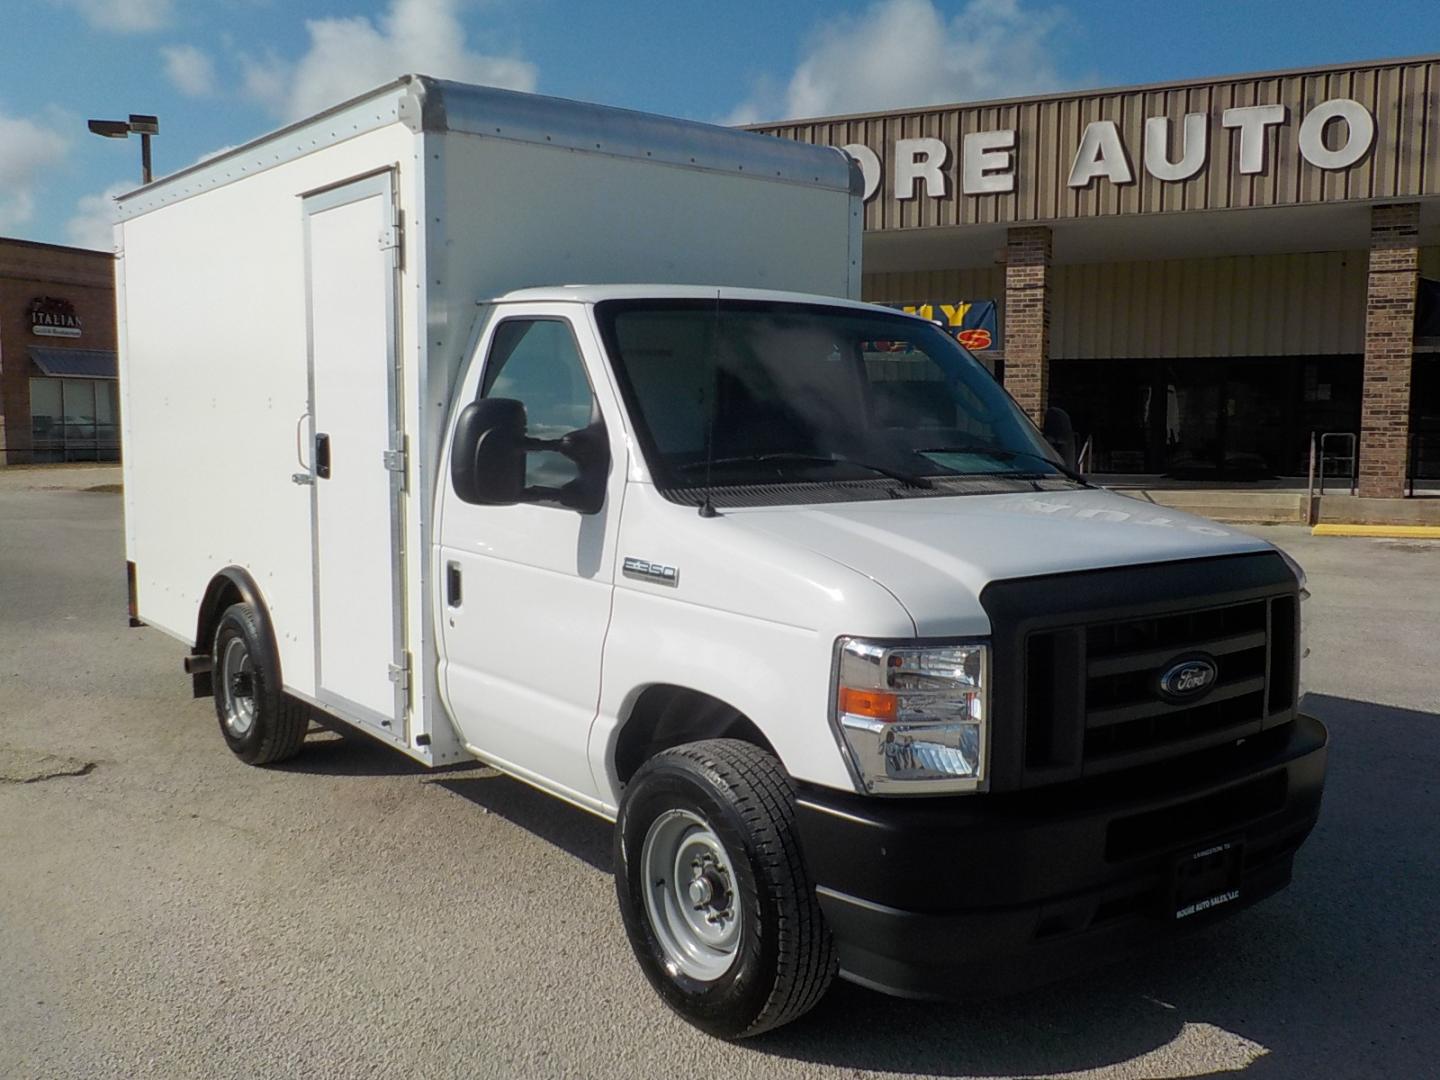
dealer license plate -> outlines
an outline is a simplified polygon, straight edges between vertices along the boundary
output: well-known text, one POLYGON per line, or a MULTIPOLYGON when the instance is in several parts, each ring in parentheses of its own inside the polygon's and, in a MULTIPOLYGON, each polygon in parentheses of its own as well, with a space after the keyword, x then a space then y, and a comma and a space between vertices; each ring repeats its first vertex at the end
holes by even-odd
POLYGON ((1200 915, 1235 902, 1240 898, 1240 888, 1243 865, 1243 843, 1237 840, 1218 842, 1181 858, 1175 863, 1173 883, 1174 919, 1179 920, 1200 915))

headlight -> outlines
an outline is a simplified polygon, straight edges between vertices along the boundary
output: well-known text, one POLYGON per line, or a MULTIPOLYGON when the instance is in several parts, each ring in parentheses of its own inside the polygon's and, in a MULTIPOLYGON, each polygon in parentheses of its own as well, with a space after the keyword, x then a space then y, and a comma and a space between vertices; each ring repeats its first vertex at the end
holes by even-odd
POLYGON ((987 751, 987 722, 988 646, 982 642, 902 644, 843 638, 838 642, 833 717, 840 741, 858 780, 868 792, 930 794, 976 790, 984 782, 987 751))

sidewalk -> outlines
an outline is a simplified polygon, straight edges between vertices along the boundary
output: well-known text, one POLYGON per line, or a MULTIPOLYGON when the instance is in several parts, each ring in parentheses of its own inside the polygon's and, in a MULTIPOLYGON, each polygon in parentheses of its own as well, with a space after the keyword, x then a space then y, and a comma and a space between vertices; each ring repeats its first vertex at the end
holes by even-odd
POLYGON ((35 490, 110 491, 119 492, 121 482, 121 468, 119 464, 72 463, 68 464, 0 466, 0 491, 35 490))

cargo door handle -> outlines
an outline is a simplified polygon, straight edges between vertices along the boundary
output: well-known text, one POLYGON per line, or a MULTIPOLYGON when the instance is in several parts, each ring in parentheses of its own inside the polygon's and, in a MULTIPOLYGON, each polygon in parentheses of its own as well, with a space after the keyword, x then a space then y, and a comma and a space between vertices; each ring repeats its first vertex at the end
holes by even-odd
POLYGON ((303 459, 301 428, 305 426, 306 422, 313 420, 308 410, 299 416, 296 423, 295 434, 295 443, 297 462, 302 468, 309 470, 312 466, 303 459))
POLYGON ((317 433, 315 437, 314 450, 314 472, 321 479, 329 479, 331 474, 330 436, 326 433, 317 433))
POLYGON ((447 605, 452 608, 460 608, 462 601, 462 577, 460 564, 454 561, 447 563, 446 588, 447 605))

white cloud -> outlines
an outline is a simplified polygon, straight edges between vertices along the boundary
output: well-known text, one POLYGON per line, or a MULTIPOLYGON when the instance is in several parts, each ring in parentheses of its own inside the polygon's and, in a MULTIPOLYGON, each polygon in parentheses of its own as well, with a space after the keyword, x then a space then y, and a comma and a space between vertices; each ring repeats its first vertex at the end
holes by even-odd
POLYGON ((75 9, 93 28, 123 33, 136 33, 156 30, 170 24, 174 13, 174 0, 50 0, 57 4, 75 9))
POLYGON ((217 80, 215 66, 209 54, 196 46, 184 44, 162 47, 160 51, 163 58, 167 77, 181 93, 191 97, 204 97, 215 93, 217 80))
POLYGON ((799 65, 786 83, 762 78, 748 99, 725 120, 733 124, 959 102, 1053 90, 1063 85, 1049 54, 1065 15, 1058 9, 1030 10, 1019 0, 971 0, 959 13, 947 19, 931 0, 878 0, 859 15, 836 18, 814 35, 799 65))
POLYGON ((275 54, 240 57, 245 92, 284 119, 296 119, 321 110, 409 72, 521 90, 533 90, 538 76, 534 64, 518 57, 489 55, 467 48, 466 30, 458 15, 459 0, 391 0, 386 11, 374 21, 364 16, 326 18, 306 21, 310 48, 298 61, 289 61, 275 54))
POLYGON ((217 148, 205 152, 198 156, 191 166, 200 164, 222 155, 236 148, 237 144, 225 144, 217 148))
POLYGON ((75 212, 65 225, 65 231, 68 242, 73 246, 111 252, 114 248, 113 227, 116 217, 115 197, 133 189, 134 183, 119 182, 109 186, 102 193, 83 196, 77 202, 75 212))
POLYGON ((29 221, 34 213, 36 187, 44 170, 60 162, 67 154, 69 143, 63 136, 30 120, 0 113, 0 232, 29 221))

